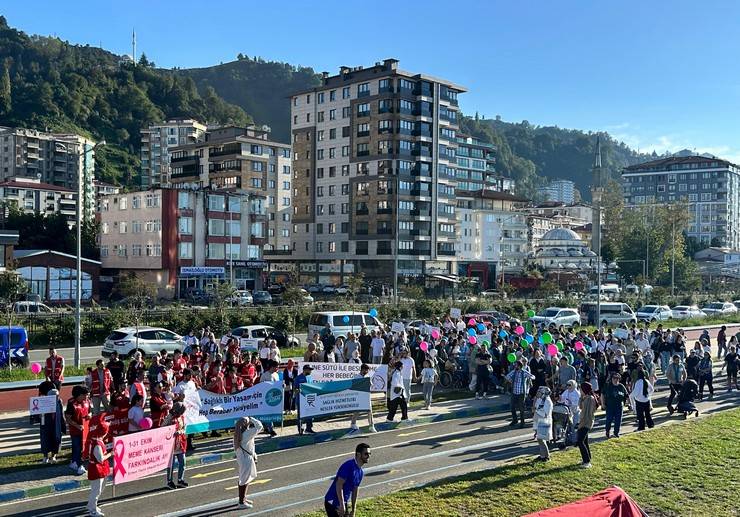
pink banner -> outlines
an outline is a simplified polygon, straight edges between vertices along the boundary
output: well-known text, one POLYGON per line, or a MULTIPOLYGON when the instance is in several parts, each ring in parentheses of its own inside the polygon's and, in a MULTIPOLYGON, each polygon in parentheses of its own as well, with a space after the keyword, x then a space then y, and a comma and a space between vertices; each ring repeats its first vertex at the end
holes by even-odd
POLYGON ((133 481, 161 471, 167 468, 171 460, 174 443, 174 434, 176 426, 171 425, 116 437, 114 438, 113 449, 114 466, 113 471, 113 483, 118 484, 133 481))

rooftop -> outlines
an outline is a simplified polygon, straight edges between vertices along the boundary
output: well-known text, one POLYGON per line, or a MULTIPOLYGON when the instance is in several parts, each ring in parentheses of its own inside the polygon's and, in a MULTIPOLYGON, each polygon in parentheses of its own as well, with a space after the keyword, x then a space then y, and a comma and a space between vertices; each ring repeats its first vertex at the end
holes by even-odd
POLYGON ((46 183, 43 183, 33 179, 23 180, 24 179, 13 179, 0 183, 0 187, 14 188, 49 191, 68 192, 75 193, 75 190, 64 187, 46 183))
POLYGON ((622 172, 626 174, 647 171, 660 171, 681 170, 689 168, 727 168, 731 166, 736 167, 738 166, 728 161, 715 157, 709 157, 697 155, 689 156, 674 156, 663 158, 625 167, 622 172), (694 165, 696 167, 688 167, 694 165))

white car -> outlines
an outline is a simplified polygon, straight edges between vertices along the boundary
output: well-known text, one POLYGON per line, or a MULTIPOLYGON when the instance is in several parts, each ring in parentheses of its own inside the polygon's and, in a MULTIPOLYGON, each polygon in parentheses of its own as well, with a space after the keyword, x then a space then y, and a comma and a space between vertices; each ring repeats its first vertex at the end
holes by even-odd
POLYGON ((345 285, 341 285, 337 287, 336 288, 334 292, 340 295, 344 295, 349 294, 350 290, 349 286, 345 285))
POLYGON ((481 291, 480 296, 486 298, 496 298, 501 296, 501 291, 494 289, 486 289, 488 290, 481 291))
POLYGON ((50 314, 54 312, 54 310, 48 306, 43 303, 35 301, 19 301, 14 303, 13 308, 13 312, 16 314, 50 314))
POLYGON ((672 308, 672 317, 675 319, 702 318, 708 316, 696 305, 680 305, 672 308))
POLYGON ((539 325, 544 324, 545 328, 551 325, 559 326, 562 325, 567 326, 580 325, 580 313, 575 309, 567 308, 551 307, 543 310, 529 320, 535 325, 539 325))
POLYGON ((237 290, 229 299, 232 305, 242 306, 249 305, 253 304, 253 298, 251 294, 248 290, 237 290))
POLYGON ((702 308, 703 312, 710 316, 715 315, 728 314, 737 313, 738 309, 733 303, 729 302, 712 302, 702 308))
POLYGON ((671 310, 668 306, 652 305, 647 305, 638 309, 636 312, 637 319, 641 321, 651 322, 658 321, 666 321, 673 318, 673 314, 671 310))
POLYGON ((334 294, 337 292, 337 288, 335 286, 331 285, 325 285, 321 290, 322 293, 327 294, 334 294))
POLYGON ((137 329, 136 327, 125 327, 114 330, 106 339, 103 345, 102 352, 103 357, 109 357, 113 351, 117 351, 120 357, 132 357, 135 351, 139 350, 144 357, 152 356, 163 350, 171 353, 178 349, 183 350, 185 346, 184 338, 168 329, 154 327, 142 326, 137 329))
POLYGON ((240 349, 243 351, 257 351, 260 342, 267 338, 276 340, 279 348, 292 348, 301 346, 299 338, 287 334, 280 330, 273 327, 262 325, 250 325, 235 328, 231 332, 232 336, 237 337, 240 342, 240 349))

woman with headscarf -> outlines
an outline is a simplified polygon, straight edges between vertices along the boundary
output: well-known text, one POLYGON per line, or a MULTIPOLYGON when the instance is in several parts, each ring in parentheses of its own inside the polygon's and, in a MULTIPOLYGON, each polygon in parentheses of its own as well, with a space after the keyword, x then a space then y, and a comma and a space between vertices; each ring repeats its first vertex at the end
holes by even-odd
POLYGON ((238 485, 239 509, 248 509, 253 507, 253 501, 246 498, 247 491, 249 483, 257 477, 257 470, 256 466, 257 460, 254 439, 263 429, 262 423, 257 419, 250 417, 243 417, 236 422, 233 442, 238 466, 238 485))
POLYGON ((594 424, 594 415, 599 403, 593 393, 593 389, 590 383, 583 383, 581 386, 582 395, 579 402, 580 416, 577 432, 577 444, 581 453, 582 459, 582 468, 591 468, 591 453, 588 438, 588 434, 594 424))
POLYGON ((578 391, 576 381, 571 379, 566 384, 566 388, 559 397, 559 402, 565 404, 569 409, 573 418, 573 424, 577 426, 579 422, 580 414, 579 404, 580 400, 580 395, 578 391))
POLYGON ((654 425, 651 414, 652 407, 651 398, 654 391, 654 387, 649 381, 643 367, 637 369, 637 378, 634 383, 633 388, 630 394, 631 399, 635 408, 638 425, 637 430, 640 431, 644 430, 646 426, 653 429, 654 425))
POLYGON ((66 423, 63 413, 63 409, 58 390, 53 388, 43 395, 50 396, 56 396, 56 408, 55 412, 40 415, 40 441, 41 451, 43 455, 43 463, 48 463, 55 464, 57 461, 56 455, 58 454, 63 434, 66 434, 66 423))
POLYGON ((97 505, 100 496, 104 488, 105 480, 110 472, 110 468, 108 460, 112 454, 106 451, 105 438, 109 430, 109 425, 105 418, 105 414, 101 413, 93 417, 88 434, 87 446, 89 451, 88 479, 90 482, 90 493, 87 508, 89 515, 95 517, 103 515, 101 510, 97 505))
POLYGON ((550 454, 547 442, 552 440, 552 416, 553 404, 550 396, 551 392, 549 388, 545 386, 540 386, 537 390, 533 406, 534 410, 533 419, 533 426, 535 433, 535 438, 539 446, 539 459, 547 462, 550 458, 550 454))

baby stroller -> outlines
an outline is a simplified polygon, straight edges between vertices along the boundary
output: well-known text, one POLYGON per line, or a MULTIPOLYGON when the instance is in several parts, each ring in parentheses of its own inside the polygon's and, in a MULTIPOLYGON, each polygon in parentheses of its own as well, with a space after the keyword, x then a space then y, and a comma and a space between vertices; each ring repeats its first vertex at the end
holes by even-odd
POLYGON ((569 445, 573 444, 573 419, 572 414, 568 406, 563 403, 554 403, 552 413, 553 428, 552 432, 553 438, 550 443, 553 445, 557 445, 559 449, 564 449, 569 445))

